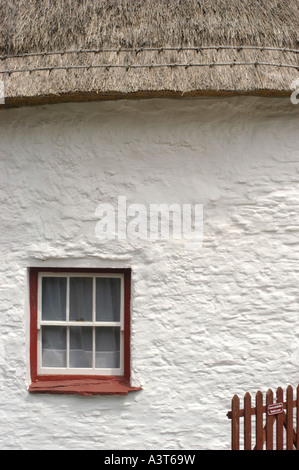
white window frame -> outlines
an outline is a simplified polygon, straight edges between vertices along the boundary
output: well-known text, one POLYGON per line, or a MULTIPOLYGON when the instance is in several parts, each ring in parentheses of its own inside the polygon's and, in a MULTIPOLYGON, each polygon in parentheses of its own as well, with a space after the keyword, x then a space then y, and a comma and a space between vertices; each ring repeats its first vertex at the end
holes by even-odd
POLYGON ((115 273, 86 273, 77 271, 77 273, 71 272, 42 272, 38 273, 38 317, 37 336, 38 340, 37 355, 37 369, 39 374, 46 375, 78 375, 113 376, 120 376, 124 374, 124 275, 115 273), (62 321, 42 320, 42 277, 63 277, 67 279, 66 300, 66 321, 62 321), (96 278, 120 278, 120 322, 96 321, 96 278), (95 368, 95 327, 120 327, 120 368, 95 368), (89 277, 93 278, 92 320, 93 321, 69 321, 70 277, 89 277), (53 368, 42 366, 42 345, 41 330, 42 326, 65 326, 67 330, 66 351, 66 367, 57 367, 53 368), (70 326, 78 326, 93 327, 93 349, 92 368, 70 368, 69 363, 70 339, 70 326))

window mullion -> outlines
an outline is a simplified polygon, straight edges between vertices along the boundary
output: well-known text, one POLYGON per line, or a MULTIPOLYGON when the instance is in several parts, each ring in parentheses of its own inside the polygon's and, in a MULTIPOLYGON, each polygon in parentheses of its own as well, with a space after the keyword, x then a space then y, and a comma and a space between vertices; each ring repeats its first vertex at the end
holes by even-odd
POLYGON ((69 320, 69 315, 70 297, 70 278, 71 277, 67 276, 67 283, 66 300, 66 322, 70 321, 69 320))
POLYGON ((95 331, 95 327, 93 327, 92 330, 92 368, 95 369, 95 358, 96 354, 95 349, 95 336, 96 332, 95 331))
POLYGON ((121 291, 120 300, 121 298, 120 307, 120 313, 121 331, 123 334, 124 330, 124 298, 125 294, 124 289, 124 279, 122 275, 121 280, 121 291))
POLYGON ((92 334, 92 368, 95 369, 95 365, 96 363, 95 358, 96 354, 95 337, 95 331, 96 311, 96 279, 94 275, 93 280, 93 288, 92 295, 93 293, 92 304, 92 319, 93 323, 92 334))
MULTIPOLYGON (((69 369, 70 347, 70 327, 68 326, 66 326, 66 368, 69 369)), ((70 297, 70 276, 67 276, 67 283, 66 302, 66 321, 68 324, 69 319, 69 315, 70 297)))
POLYGON ((66 368, 69 369, 69 365, 70 351, 70 328, 68 325, 66 328, 66 368))

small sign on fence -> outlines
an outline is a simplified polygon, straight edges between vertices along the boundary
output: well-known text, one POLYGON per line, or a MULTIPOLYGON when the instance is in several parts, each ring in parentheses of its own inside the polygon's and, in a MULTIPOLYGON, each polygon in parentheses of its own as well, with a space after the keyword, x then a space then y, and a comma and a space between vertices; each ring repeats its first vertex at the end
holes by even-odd
POLYGON ((274 403, 276 404, 272 404, 268 405, 267 410, 268 415, 270 416, 278 414, 283 413, 283 403, 274 403))

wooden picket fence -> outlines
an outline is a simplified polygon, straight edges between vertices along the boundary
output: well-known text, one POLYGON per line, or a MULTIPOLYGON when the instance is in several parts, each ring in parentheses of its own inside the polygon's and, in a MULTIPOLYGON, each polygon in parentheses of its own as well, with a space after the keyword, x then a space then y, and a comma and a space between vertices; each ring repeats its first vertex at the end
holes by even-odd
POLYGON ((284 402, 284 393, 281 387, 277 388, 275 402, 272 390, 266 391, 265 404, 263 402, 263 395, 261 391, 257 392, 255 398, 255 407, 251 406, 251 395, 247 392, 244 396, 244 408, 240 409, 240 399, 236 394, 232 399, 231 411, 227 413, 228 418, 231 419, 231 450, 299 450, 299 384, 296 389, 296 396, 294 400, 293 388, 289 385, 286 391, 286 398, 284 402), (240 421, 242 417, 245 421, 240 421))

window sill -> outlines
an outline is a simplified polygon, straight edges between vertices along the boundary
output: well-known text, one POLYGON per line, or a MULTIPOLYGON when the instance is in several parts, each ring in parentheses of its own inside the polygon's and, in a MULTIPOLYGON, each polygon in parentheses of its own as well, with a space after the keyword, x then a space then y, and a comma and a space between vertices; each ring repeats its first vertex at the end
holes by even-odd
POLYGON ((130 387, 125 382, 111 379, 96 380, 88 379, 67 379, 65 380, 44 380, 32 383, 29 387, 29 392, 32 393, 65 394, 74 394, 86 396, 99 395, 114 395, 121 396, 128 395, 129 392, 141 390, 141 387, 130 387))

